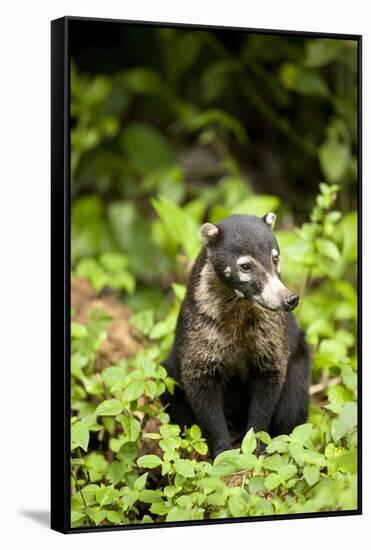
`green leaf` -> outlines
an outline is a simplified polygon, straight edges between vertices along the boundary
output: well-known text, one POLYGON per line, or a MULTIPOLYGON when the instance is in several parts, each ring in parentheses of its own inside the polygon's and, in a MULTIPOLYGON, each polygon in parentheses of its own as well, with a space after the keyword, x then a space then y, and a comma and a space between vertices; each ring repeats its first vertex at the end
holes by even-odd
POLYGON ((201 430, 198 425, 195 424, 191 426, 189 433, 192 440, 199 440, 202 436, 201 430))
POLYGON ((113 510, 111 511, 107 511, 106 513, 106 517, 111 523, 115 524, 119 524, 124 523, 124 519, 125 519, 123 514, 119 512, 113 510))
POLYGON ((253 453, 255 450, 257 445, 256 438, 253 428, 251 428, 244 437, 241 444, 241 449, 244 454, 246 454, 253 453))
POLYGON ((148 472, 147 472, 138 477, 137 479, 134 483, 134 489, 137 491, 141 491, 145 488, 146 484, 146 481, 148 476, 148 472))
POLYGON ((315 484, 319 480, 320 472, 320 468, 317 466, 310 466, 306 465, 303 470, 303 475, 305 480, 309 486, 311 486, 315 484))
POLYGON ((193 444, 193 446, 195 451, 202 455, 206 455, 208 451, 208 447, 206 443, 207 442, 198 441, 193 444))
POLYGON ((85 514, 77 511, 71 510, 71 523, 73 523, 85 517, 85 514))
POLYGON ((275 473, 270 473, 265 479, 265 486, 268 491, 272 491, 278 487, 282 484, 283 480, 279 474, 275 473))
POLYGON ((166 522, 175 521, 185 521, 191 519, 190 516, 190 512, 186 509, 175 506, 169 511, 166 518, 166 522))
POLYGON ((87 327, 85 325, 72 321, 71 324, 71 338, 79 339, 83 339, 87 337, 88 333, 87 327))
POLYGON ((122 462, 115 460, 110 464, 108 472, 112 482, 115 485, 121 481, 122 481, 125 474, 126 469, 124 464, 122 462))
POLYGON ((78 421, 71 425, 71 444, 72 450, 77 447, 81 447, 86 453, 88 447, 89 441, 89 429, 84 422, 78 421))
POLYGON ((303 424, 298 426, 294 429, 292 433, 292 437, 298 440, 302 443, 304 444, 308 441, 310 440, 310 435, 312 431, 313 425, 309 423, 305 424, 303 424))
POLYGON ((327 85, 321 76, 319 72, 313 69, 303 67, 290 63, 286 63, 281 67, 280 74, 281 81, 284 86, 289 89, 310 96, 315 96, 326 97, 329 93, 327 85))
POLYGON ((280 206, 280 200, 278 197, 267 195, 261 195, 252 196, 234 206, 230 211, 230 215, 236 214, 240 214, 260 216, 264 216, 268 212, 272 211, 276 211, 280 206))
POLYGON ((338 183, 346 174, 351 158, 351 153, 348 145, 332 139, 331 140, 325 141, 319 150, 319 160, 326 180, 332 183, 338 183))
POLYGON ((110 399, 102 402, 97 408, 95 412, 96 416, 115 416, 121 413, 123 409, 123 407, 121 403, 118 399, 110 399))
POLYGON ((154 514, 162 516, 163 515, 167 514, 169 510, 169 506, 166 504, 162 502, 155 502, 151 505, 150 510, 150 511, 154 514))
POLYGON ((357 423, 357 402, 347 402, 344 406, 341 412, 338 417, 332 422, 331 427, 331 433, 333 438, 335 442, 339 441, 346 433, 348 431, 355 427, 357 423))
POLYGON ((130 441, 136 441, 138 438, 140 434, 141 430, 141 425, 140 421, 133 417, 129 416, 123 416, 122 420, 122 424, 124 431, 125 434, 129 440, 130 441))
POLYGON ((140 457, 137 461, 138 466, 142 468, 148 468, 150 469, 158 467, 162 462, 161 458, 156 455, 151 454, 140 457))
POLYGON ((102 373, 102 377, 107 387, 110 389, 114 386, 119 387, 123 386, 126 381, 126 370, 120 367, 106 367, 102 373))
POLYGON ((138 399, 144 392, 144 381, 142 380, 135 380, 131 382, 130 382, 128 386, 125 388, 123 395, 123 400, 126 401, 134 401, 138 399))
POLYGON ((120 140, 122 149, 128 156, 130 161, 136 169, 142 173, 146 173, 152 170, 157 169, 162 166, 168 166, 174 163, 174 153, 170 144, 164 136, 155 128, 143 123, 133 123, 125 127, 120 140))
POLYGON ((334 242, 324 238, 319 238, 315 241, 315 245, 318 251, 324 256, 332 260, 337 262, 341 260, 341 255, 339 250, 337 246, 334 242))
POLYGON ((230 512, 233 517, 242 517, 246 515, 247 503, 243 497, 239 495, 232 495, 228 500, 228 507, 230 512))
POLYGON ((109 486, 107 487, 102 487, 98 490, 97 491, 95 496, 98 503, 99 503, 101 507, 111 504, 116 498, 118 494, 118 493, 113 487, 109 486))
POLYGON ((148 490, 146 489, 141 491, 139 498, 139 500, 145 503, 151 504, 157 502, 158 502, 162 503, 163 501, 160 494, 157 491, 153 490, 148 490))
POLYGON ((172 288, 175 295, 181 303, 183 301, 185 296, 186 291, 186 287, 187 286, 176 283, 172 283, 172 288))
POLYGON ((190 460, 184 459, 177 459, 179 460, 175 460, 174 464, 175 472, 179 474, 186 478, 193 478, 195 475, 194 467, 190 460))
POLYGON ((309 67, 321 67, 326 65, 339 58, 343 51, 344 47, 342 41, 331 39, 326 39, 316 38, 314 39, 306 40, 305 46, 306 52, 306 65, 309 67))
POLYGON ((142 332, 143 334, 148 335, 153 327, 154 321, 154 314, 153 310, 144 310, 137 313, 130 318, 130 324, 142 332))
POLYGON ((341 455, 336 457, 333 461, 341 471, 346 473, 357 474, 357 466, 358 454, 357 449, 353 449, 346 452, 341 455))

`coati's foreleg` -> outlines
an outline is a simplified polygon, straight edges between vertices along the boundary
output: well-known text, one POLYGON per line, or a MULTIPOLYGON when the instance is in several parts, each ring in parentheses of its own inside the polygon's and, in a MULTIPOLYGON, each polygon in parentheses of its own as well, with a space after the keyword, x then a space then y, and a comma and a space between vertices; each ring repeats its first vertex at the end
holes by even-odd
POLYGON ((275 410, 269 432, 272 437, 283 434, 290 434, 295 427, 306 422, 308 417, 309 395, 310 355, 307 345, 302 337, 297 349, 290 359, 285 380, 278 403, 275 410))
POLYGON ((205 376, 199 377, 191 377, 187 376, 184 381, 184 390, 193 412, 205 438, 206 438, 210 451, 213 457, 223 451, 231 448, 231 440, 227 425, 223 407, 223 399, 221 382, 214 378, 205 376))
POLYGON ((252 373, 248 383, 249 403, 247 418, 247 431, 252 427, 255 432, 262 431, 267 431, 271 423, 277 404, 279 400, 284 380, 282 373, 278 370, 262 370, 252 373))

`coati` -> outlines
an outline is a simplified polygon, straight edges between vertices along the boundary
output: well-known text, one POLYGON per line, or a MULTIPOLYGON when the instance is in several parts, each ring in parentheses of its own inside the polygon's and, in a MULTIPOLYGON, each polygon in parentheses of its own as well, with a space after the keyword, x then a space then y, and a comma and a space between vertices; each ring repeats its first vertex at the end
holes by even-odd
POLYGON ((308 383, 310 367, 310 356, 303 332, 298 326, 291 312, 298 304, 299 296, 288 291, 280 279, 280 249, 273 233, 276 214, 268 213, 263 218, 244 215, 233 215, 216 224, 206 223, 200 228, 204 245, 196 260, 190 275, 185 298, 178 318, 174 343, 170 353, 163 363, 169 373, 178 383, 173 396, 167 393, 165 397, 171 421, 182 426, 199 425, 213 457, 230 448, 252 427, 256 431, 267 431, 273 436, 291 432, 295 426, 306 421, 309 401, 308 383))

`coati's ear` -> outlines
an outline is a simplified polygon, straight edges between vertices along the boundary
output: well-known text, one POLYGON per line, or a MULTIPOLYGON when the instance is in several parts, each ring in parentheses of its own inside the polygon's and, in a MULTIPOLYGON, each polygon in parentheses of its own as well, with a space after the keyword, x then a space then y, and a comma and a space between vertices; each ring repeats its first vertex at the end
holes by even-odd
POLYGON ((206 245, 208 245, 215 241, 220 233, 220 232, 219 228, 215 225, 210 223, 206 223, 201 226, 201 228, 200 232, 202 240, 204 241, 206 245))
POLYGON ((268 213, 264 216, 263 217, 263 221, 269 226, 271 230, 273 230, 275 223, 276 219, 276 215, 272 212, 269 213, 268 213))

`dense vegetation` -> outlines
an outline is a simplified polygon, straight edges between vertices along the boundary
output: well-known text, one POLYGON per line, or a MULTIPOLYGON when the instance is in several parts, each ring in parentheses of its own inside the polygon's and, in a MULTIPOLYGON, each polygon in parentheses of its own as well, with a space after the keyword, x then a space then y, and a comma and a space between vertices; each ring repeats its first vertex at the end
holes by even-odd
POLYGON ((236 34, 232 41, 222 33, 146 29, 147 49, 138 46, 143 29, 129 35, 141 61, 116 70, 114 58, 105 75, 83 73, 89 62, 78 51, 71 70, 72 162, 72 283, 87 285, 90 301, 83 316, 78 306, 72 308, 71 339, 71 521, 72 527, 249 516, 333 510, 349 510, 357 507, 357 324, 356 109, 356 48, 354 42, 236 34), (301 293, 301 304, 296 313, 313 351, 310 416, 306 424, 296 427, 292 434, 271 439, 267 433, 247 433, 240 447, 223 453, 212 461, 198 425, 183 432, 170 422, 159 398, 166 388, 172 391, 174 383, 160 364, 170 348, 189 270, 201 246, 199 228, 204 220, 215 222, 234 212, 261 215, 273 210, 278 214, 277 236, 281 249, 283 278, 288 287, 301 293), (131 321, 119 325, 128 339, 113 350, 107 344, 117 308, 131 321), (265 455, 255 454, 259 440, 267 445, 265 455))

